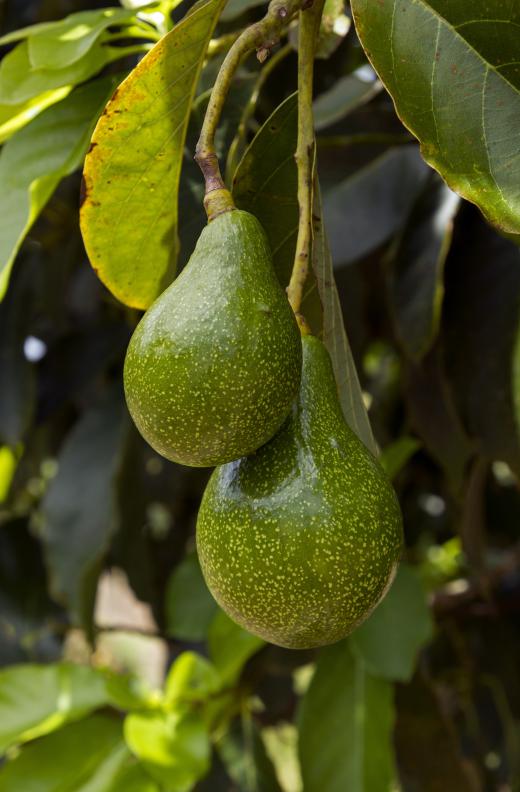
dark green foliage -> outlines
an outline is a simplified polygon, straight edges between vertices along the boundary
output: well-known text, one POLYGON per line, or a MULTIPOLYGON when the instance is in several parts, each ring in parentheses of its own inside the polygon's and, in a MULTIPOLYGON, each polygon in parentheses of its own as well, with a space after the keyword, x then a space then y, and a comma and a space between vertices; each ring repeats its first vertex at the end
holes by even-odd
MULTIPOLYGON (((370 74, 354 28, 337 16, 341 45, 316 65, 319 188, 315 196, 316 231, 314 273, 305 296, 305 314, 331 354, 345 420, 373 448, 363 403, 367 404, 383 467, 392 478, 403 514, 405 541, 402 566, 385 600, 351 637, 324 649, 293 652, 266 643, 237 626, 213 602, 194 556, 195 524, 209 471, 169 463, 150 448, 129 421, 121 388, 125 350, 141 315, 115 301, 88 265, 78 226, 81 161, 105 97, 144 53, 187 9, 167 0, 153 19, 127 1, 107 27, 104 0, 5 0, 0 3, 1 35, 42 21, 61 23, 2 44, 1 57, 12 52, 0 80, 0 292, 7 288, 0 306, 0 665, 0 729, 3 745, 0 788, 15 792, 179 792, 302 792, 331 792, 518 792, 520 708, 518 611, 519 444, 519 236, 498 234, 475 208, 455 196, 421 160, 416 142, 397 116, 391 98, 370 74), (77 36, 58 37, 66 14, 90 12, 77 36), (20 105, 7 103, 42 87, 43 91, 20 105), (88 628, 95 652, 84 642, 88 628), (332 242, 332 263, 323 228, 332 242), (52 83, 40 80, 52 68, 52 83), (127 606, 134 594, 142 605, 127 606)), ((421 133, 427 156, 437 159, 453 187, 463 186, 500 226, 518 228, 518 31, 515 2, 353 0, 354 10, 381 19, 364 26, 373 39, 366 43, 408 126, 421 133), (440 141, 431 138, 431 78, 434 65, 440 141), (436 14, 461 16, 441 24, 439 60, 435 62, 436 14), (396 69, 390 77, 385 65, 393 40, 396 69), (395 5, 393 39, 387 16, 395 5)), ((247 147, 232 189, 238 208, 256 214, 270 242, 281 288, 286 286, 296 239, 296 55, 290 52, 261 87, 238 150, 247 147)), ((200 175, 190 160, 208 91, 222 54, 207 59, 191 112, 179 189, 178 225, 172 173, 158 206, 179 238, 181 270, 203 225, 200 175)), ((264 67, 253 57, 244 62, 224 111, 218 144, 221 156, 230 147, 244 106, 264 67)), ((243 28, 262 13, 255 0, 228 0, 214 36, 243 28)), ((117 205, 118 239, 154 242, 141 213, 117 205)), ((160 261, 132 250, 132 265, 161 278, 160 261)), ((151 130, 148 164, 160 142, 151 130)), ((125 172, 130 146, 117 148, 125 172)), ((339 3, 328 0, 329 13, 342 15, 339 3)), ((178 63, 171 52, 172 80, 178 63)))

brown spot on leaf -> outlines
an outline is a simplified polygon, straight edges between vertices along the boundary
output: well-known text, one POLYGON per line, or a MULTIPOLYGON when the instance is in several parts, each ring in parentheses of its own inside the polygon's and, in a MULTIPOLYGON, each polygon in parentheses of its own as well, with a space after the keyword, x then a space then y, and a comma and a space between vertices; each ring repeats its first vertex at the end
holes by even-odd
POLYGON ((87 155, 91 153, 94 148, 98 145, 98 143, 94 141, 92 141, 87 152, 87 155))

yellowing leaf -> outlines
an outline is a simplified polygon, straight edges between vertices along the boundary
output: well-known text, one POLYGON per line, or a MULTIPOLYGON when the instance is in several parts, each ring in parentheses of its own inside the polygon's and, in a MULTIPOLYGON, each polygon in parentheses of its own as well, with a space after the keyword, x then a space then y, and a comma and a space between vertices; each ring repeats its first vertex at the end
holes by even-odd
POLYGON ((223 0, 209 0, 197 7, 153 48, 120 86, 109 103, 94 132, 91 149, 85 164, 85 196, 81 214, 82 233, 90 260, 99 277, 118 299, 132 307, 146 309, 173 278, 178 252, 177 232, 178 188, 186 133, 192 101, 207 46, 223 4, 223 0))

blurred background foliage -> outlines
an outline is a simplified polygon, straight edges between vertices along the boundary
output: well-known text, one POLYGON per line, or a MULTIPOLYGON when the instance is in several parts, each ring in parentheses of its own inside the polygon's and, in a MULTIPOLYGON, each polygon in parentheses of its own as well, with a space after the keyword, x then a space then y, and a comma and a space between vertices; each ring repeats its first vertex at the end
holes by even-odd
MULTIPOLYGON (((456 197, 426 165, 365 58, 342 1, 329 0, 316 75, 316 121, 323 208, 344 319, 376 440, 403 507, 406 542, 404 563, 388 598, 350 639, 318 652, 292 652, 265 644, 236 627, 217 608, 204 586, 194 551, 193 527, 208 471, 179 467, 160 458, 141 440, 126 414, 120 381, 125 348, 139 313, 116 303, 89 267, 79 231, 80 168, 95 120, 111 91, 147 46, 135 31, 135 0, 122 3, 131 15, 100 31, 86 50, 86 69, 74 78, 68 73, 20 93, 29 76, 0 66, 0 248, 3 268, 15 262, 0 313, 0 665, 0 789, 10 792, 164 792, 181 790, 259 792, 438 792, 520 790, 520 618, 519 367, 520 253, 516 243, 493 230, 474 207, 456 197), (28 192, 34 224, 26 234, 28 192), (68 95, 72 82, 86 83, 68 95), (106 48, 122 49, 106 59, 106 48)), ((297 86, 292 34, 259 84, 260 65, 252 58, 244 64, 226 107, 219 142, 231 175, 253 135, 297 86)), ((179 205, 180 262, 185 262, 203 224, 201 180, 190 159, 205 99, 222 56, 217 45, 204 66, 188 134, 179 205)), ((28 25, 61 19, 69 13, 104 8, 107 3, 82 0, 1 0, 1 35, 28 25)), ((259 16, 258 2, 229 0, 215 35, 220 40, 259 16)), ((184 15, 187 6, 164 1, 150 8, 150 43, 184 15)), ((247 202, 248 172, 239 170, 235 191, 247 202)), ((51 39, 41 57, 61 57, 51 39)))

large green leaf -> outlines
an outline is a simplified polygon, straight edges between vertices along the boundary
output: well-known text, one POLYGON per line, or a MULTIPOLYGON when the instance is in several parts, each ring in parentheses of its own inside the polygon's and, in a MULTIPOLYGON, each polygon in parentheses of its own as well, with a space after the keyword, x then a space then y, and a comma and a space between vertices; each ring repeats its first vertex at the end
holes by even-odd
POLYGON ((35 24, 8 34, 0 39, 0 45, 28 38, 28 55, 31 66, 35 69, 60 69, 77 61, 85 55, 106 29, 135 19, 135 12, 126 9, 107 8, 70 14, 60 21, 35 24))
POLYGON ((11 667, 0 671, 0 753, 14 743, 25 742, 55 730, 68 721, 77 719, 91 711, 108 703, 105 678, 92 668, 63 663, 45 666, 28 664, 11 667))
POLYGON ((0 770, 0 789, 6 792, 17 790, 25 792, 113 792, 113 783, 129 759, 129 753, 122 739, 121 722, 116 718, 104 715, 94 715, 88 718, 69 725, 52 734, 25 747, 15 759, 6 763, 0 770))
POLYGON ((419 649, 432 637, 433 631, 432 619, 427 606, 425 592, 419 577, 413 568, 405 564, 401 564, 395 580, 388 594, 369 619, 354 632, 351 639, 351 645, 356 654, 361 658, 370 673, 391 680, 408 681, 413 674, 419 649))
POLYGON ((149 52, 120 86, 108 104, 95 130, 90 151, 85 163, 85 191, 81 214, 82 231, 89 258, 99 277, 118 299, 132 307, 147 308, 173 278, 178 254, 177 225, 179 180, 184 150, 184 143, 194 94, 208 43, 222 7, 224 0, 209 0, 199 5, 149 52))
POLYGON ((14 105, 4 104, 0 104, 0 144, 2 144, 47 108, 64 98, 69 94, 73 86, 63 86, 63 87, 48 91, 24 102, 14 105))
POLYGON ((82 161, 92 128, 113 83, 108 79, 103 79, 78 89, 57 105, 49 108, 8 142, 0 155, 0 299, 4 296, 13 262, 23 240, 62 178, 76 169, 82 161))
POLYGON ((392 96, 398 113, 406 125, 420 140, 423 155, 427 162, 439 171, 453 189, 480 207, 490 221, 509 232, 520 233, 520 155, 516 131, 520 126, 520 39, 518 32, 520 21, 520 7, 517 2, 478 0, 387 0, 380 2, 369 0, 352 0, 351 4, 359 37, 369 57, 392 96))
POLYGON ((305 792, 389 792, 394 773, 391 738, 394 714, 392 685, 384 680, 371 676, 362 663, 351 651, 348 641, 343 641, 321 652, 311 684, 302 702, 299 718, 299 751, 305 792))
POLYGON ((120 459, 123 431, 123 407, 121 393, 113 392, 98 405, 85 412, 82 418, 70 433, 58 458, 58 472, 47 491, 43 504, 43 535, 45 543, 47 563, 51 573, 51 582, 54 595, 68 604, 74 620, 78 623, 90 627, 100 561, 106 552, 109 541, 116 528, 114 481, 120 459))
POLYGON ((186 556, 173 572, 168 582, 165 605, 167 633, 176 638, 185 641, 202 641, 206 638, 208 630, 216 611, 217 606, 207 587, 201 572, 199 561, 196 553, 192 552, 186 556))
POLYGON ((324 214, 334 263, 336 267, 356 261, 389 240, 404 224, 429 172, 418 152, 416 145, 391 149, 333 187, 323 197, 324 214))

